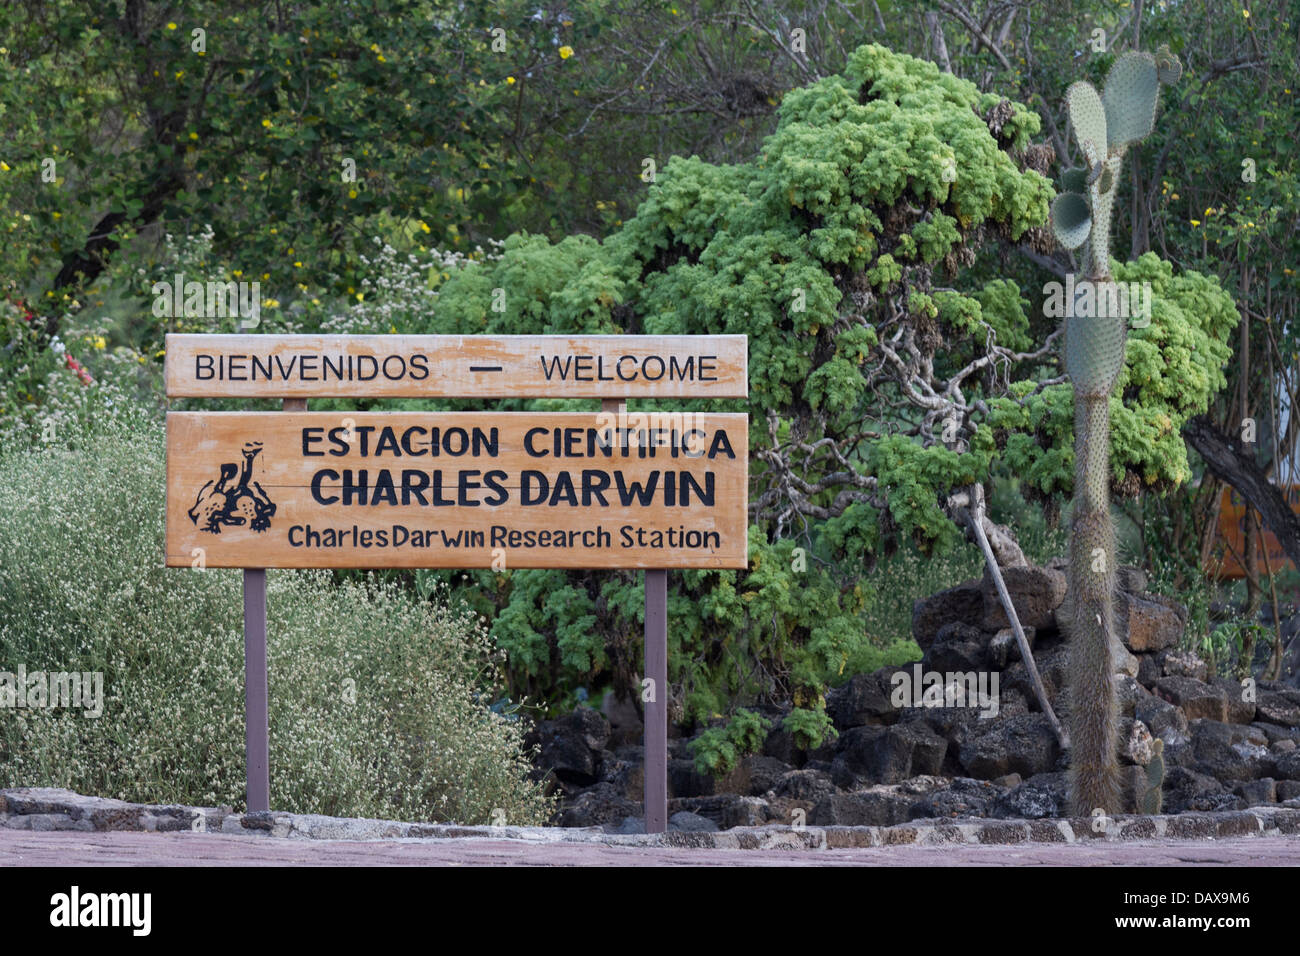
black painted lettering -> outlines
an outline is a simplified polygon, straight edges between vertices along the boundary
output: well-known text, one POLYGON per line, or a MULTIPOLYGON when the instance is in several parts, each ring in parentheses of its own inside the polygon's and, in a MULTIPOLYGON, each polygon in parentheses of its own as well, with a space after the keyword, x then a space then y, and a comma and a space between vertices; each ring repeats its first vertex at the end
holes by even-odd
POLYGON ((311 486, 311 493, 316 502, 323 505, 331 505, 336 503, 340 500, 337 495, 325 496, 322 492, 322 481, 339 481, 339 473, 332 469, 323 469, 316 472, 312 479, 311 486))
POLYGON ((325 453, 322 451, 312 451, 310 446, 321 441, 323 429, 319 428, 304 428, 302 431, 302 455, 305 457, 323 457, 325 453))

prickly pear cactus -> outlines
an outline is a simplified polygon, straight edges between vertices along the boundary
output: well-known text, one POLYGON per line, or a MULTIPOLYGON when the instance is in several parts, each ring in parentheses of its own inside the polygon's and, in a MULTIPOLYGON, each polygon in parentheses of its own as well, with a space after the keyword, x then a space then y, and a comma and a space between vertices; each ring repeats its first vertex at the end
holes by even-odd
POLYGON ((1147 787, 1143 794, 1138 808, 1141 813, 1151 815, 1159 815, 1162 810, 1162 789, 1165 770, 1163 755, 1164 740, 1157 738, 1153 744, 1153 755, 1146 768, 1146 775, 1147 787))
MULTIPOLYGON (((1118 715, 1112 654, 1115 541, 1109 506, 1110 397, 1125 359, 1127 317, 1096 308, 1091 315, 1075 316, 1070 302, 1065 319, 1063 357, 1075 397, 1075 495, 1072 519, 1068 591, 1063 617, 1071 648, 1069 682, 1071 758, 1070 799, 1073 814, 1087 816, 1099 809, 1108 814, 1120 812, 1121 793, 1117 755, 1118 715)), ((1092 284, 1094 302, 1118 301, 1104 294, 1111 280, 1109 240, 1112 211, 1127 147, 1145 138, 1153 129, 1160 83, 1174 82, 1182 71, 1178 60, 1164 46, 1154 54, 1129 52, 1114 61, 1101 94, 1088 82, 1073 83, 1065 94, 1070 123, 1086 166, 1065 171, 1050 217, 1056 238, 1067 249, 1078 250, 1084 282, 1092 284)))

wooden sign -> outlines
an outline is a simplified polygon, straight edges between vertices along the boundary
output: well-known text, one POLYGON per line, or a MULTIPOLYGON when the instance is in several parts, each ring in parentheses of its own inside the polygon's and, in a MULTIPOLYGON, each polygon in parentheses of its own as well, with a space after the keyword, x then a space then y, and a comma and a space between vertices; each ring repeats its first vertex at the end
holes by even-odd
POLYGON ((403 397, 506 398, 557 396, 572 398, 742 398, 747 396, 747 340, 745 335, 699 336, 598 336, 210 335, 170 334, 166 336, 165 384, 167 396, 221 398, 403 397))
MULTIPOLYGON (((1246 529, 1249 518, 1250 510, 1245 500, 1232 488, 1224 487, 1221 496, 1216 546, 1222 548, 1223 558, 1217 577, 1229 579, 1242 579, 1246 577, 1246 569, 1243 564, 1246 554, 1246 529)), ((1257 538, 1258 571, 1263 574, 1266 564, 1275 573, 1295 568, 1275 535, 1260 521, 1261 534, 1257 538)), ((1295 512, 1300 515, 1300 484, 1280 489, 1295 512)))
POLYGON ((166 563, 170 566, 270 568, 373 567, 744 568, 747 564, 747 416, 743 414, 672 413, 552 413, 174 412, 167 415, 166 563))

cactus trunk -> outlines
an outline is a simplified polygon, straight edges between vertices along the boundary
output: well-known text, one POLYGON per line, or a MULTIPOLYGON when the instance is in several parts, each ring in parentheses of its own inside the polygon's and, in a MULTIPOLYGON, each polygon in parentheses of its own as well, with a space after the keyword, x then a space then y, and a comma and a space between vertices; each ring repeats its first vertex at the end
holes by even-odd
POLYGON ((1069 727, 1073 750, 1070 768, 1070 799, 1073 814, 1087 816, 1099 809, 1109 815, 1120 811, 1120 785, 1117 752, 1118 717, 1110 635, 1113 631, 1113 595, 1115 571, 1115 541, 1109 506, 1109 394, 1084 393, 1075 387, 1076 480, 1069 563, 1069 609, 1067 631, 1070 640, 1069 727))

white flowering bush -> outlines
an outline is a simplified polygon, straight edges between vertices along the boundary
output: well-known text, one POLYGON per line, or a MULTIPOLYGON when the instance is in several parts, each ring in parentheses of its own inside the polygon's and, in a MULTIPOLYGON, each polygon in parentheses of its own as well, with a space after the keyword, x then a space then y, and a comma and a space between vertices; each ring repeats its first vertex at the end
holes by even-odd
POLYGON ((361 262, 372 274, 361 281, 361 290, 346 311, 334 314, 321 321, 320 332, 336 334, 379 334, 409 331, 414 324, 428 319, 438 295, 438 286, 455 272, 473 263, 486 263, 499 259, 502 242, 488 239, 488 250, 479 245, 470 253, 434 249, 426 252, 402 254, 380 237, 374 237, 376 253, 372 256, 359 255, 361 262))
MULTIPOLYGON (((103 715, 94 720, 80 710, 0 709, 0 786, 56 786, 133 801, 244 805, 243 669, 240 571, 163 568, 164 457, 162 428, 144 414, 120 410, 47 446, 19 444, 0 452, 0 671, 101 671, 105 677, 103 715)), ((377 581, 336 585, 328 572, 268 572, 271 792, 273 808, 299 812, 469 823, 543 823, 554 804, 530 778, 521 723, 491 711, 499 664, 479 618, 449 605, 443 592, 430 603, 377 581)))

